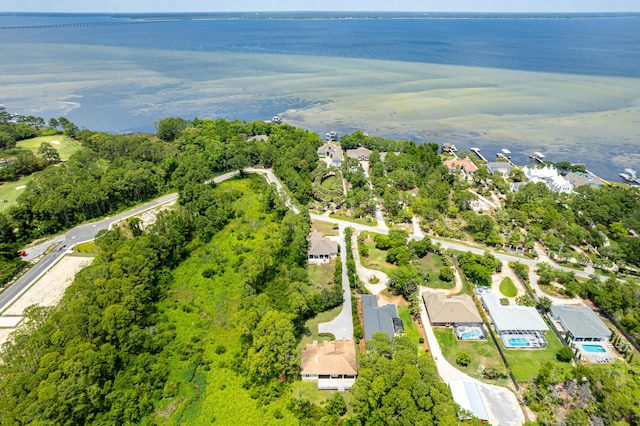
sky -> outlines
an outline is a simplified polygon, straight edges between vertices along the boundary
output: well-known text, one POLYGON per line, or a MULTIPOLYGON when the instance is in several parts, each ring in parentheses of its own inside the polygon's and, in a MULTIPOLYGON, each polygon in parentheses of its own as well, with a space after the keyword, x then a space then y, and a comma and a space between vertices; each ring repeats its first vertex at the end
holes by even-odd
POLYGON ((93 0, 0 0, 0 12, 77 12, 81 13, 94 12, 175 12, 290 11, 406 11, 431 12, 609 12, 640 11, 640 0, 634 0, 276 0, 93 0))

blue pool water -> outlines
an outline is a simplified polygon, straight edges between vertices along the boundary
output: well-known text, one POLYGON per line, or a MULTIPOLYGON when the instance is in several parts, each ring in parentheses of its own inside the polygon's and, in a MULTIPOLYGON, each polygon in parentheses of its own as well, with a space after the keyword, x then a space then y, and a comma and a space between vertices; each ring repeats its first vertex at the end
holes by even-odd
POLYGON ((582 346, 583 350, 588 353, 603 353, 607 351, 600 345, 594 344, 585 344, 583 345, 582 346))
POLYGON ((474 329, 460 333, 460 339, 466 340, 473 339, 477 339, 483 337, 483 333, 479 330, 477 329, 474 329))
POLYGON ((510 338, 509 337, 508 342, 511 347, 528 347, 530 346, 527 338, 510 338))

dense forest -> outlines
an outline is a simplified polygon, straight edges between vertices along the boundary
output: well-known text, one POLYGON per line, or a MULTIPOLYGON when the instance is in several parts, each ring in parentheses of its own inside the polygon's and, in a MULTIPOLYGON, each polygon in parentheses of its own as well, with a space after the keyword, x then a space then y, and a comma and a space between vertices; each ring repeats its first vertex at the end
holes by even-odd
MULTIPOLYGON (((436 379, 434 363, 404 339, 373 339, 361 361, 360 374, 347 402, 339 395, 321 403, 305 399, 292 390, 299 377, 298 341, 306 334, 305 321, 342 303, 341 283, 319 290, 311 286, 305 261, 310 220, 305 208, 313 202, 315 176, 320 175, 317 148, 323 143, 314 133, 273 123, 169 118, 157 122, 157 134, 113 135, 81 129, 66 120, 48 121, 30 117, 0 123, 1 157, 9 168, 21 163, 14 142, 48 132, 63 132, 79 141, 84 148, 60 164, 46 145, 37 156, 38 170, 16 204, 0 215, 0 266, 6 279, 23 265, 16 252, 27 242, 118 211, 169 192, 179 192, 178 206, 159 215, 155 224, 143 230, 135 220, 98 237, 99 254, 92 265, 80 272, 57 308, 34 308, 28 313, 26 326, 3 349, 0 368, 1 424, 210 424, 238 424, 240 414, 245 424, 414 424, 455 424, 457 412, 446 387, 436 379), (218 174, 251 166, 272 168, 303 212, 295 215, 262 177, 242 175, 221 185, 203 183, 218 174)), ((341 171, 351 186, 343 205, 356 217, 373 216, 377 198, 391 224, 408 223, 414 214, 422 218, 422 227, 433 235, 467 239, 490 246, 532 249, 537 241, 545 245, 558 260, 583 261, 576 249, 604 272, 613 262, 629 274, 640 265, 640 195, 637 189, 624 187, 580 188, 572 195, 556 194, 540 184, 523 185, 518 192, 505 194, 504 208, 490 213, 475 212, 472 208, 479 195, 505 190, 505 180, 481 171, 469 181, 458 179, 442 164, 438 146, 366 136, 358 131, 340 138, 344 149, 369 146, 371 186, 352 162, 345 161, 341 171)), ((618 365, 597 370, 583 366, 570 371, 541 371, 525 399, 539 414, 565 403, 572 407, 566 424, 587 424, 584 420, 638 424, 638 367, 618 365), (561 401, 564 389, 583 389, 588 380, 591 402, 561 401), (625 388, 627 397, 610 400, 605 395, 617 385, 625 388)), ((596 279, 582 282, 544 270, 548 279, 566 287, 563 291, 592 299, 640 341, 640 290, 636 280, 596 279)), ((413 263, 438 248, 428 239, 407 242, 407 232, 393 229, 388 236, 375 237, 376 247, 387 252, 388 262, 397 266, 390 278, 391 288, 417 306, 416 289, 433 278, 418 272, 413 263)), ((500 265, 494 257, 465 254, 457 258, 466 275, 478 283, 486 282, 500 265)), ((554 419, 541 416, 539 424, 552 424, 554 419)))

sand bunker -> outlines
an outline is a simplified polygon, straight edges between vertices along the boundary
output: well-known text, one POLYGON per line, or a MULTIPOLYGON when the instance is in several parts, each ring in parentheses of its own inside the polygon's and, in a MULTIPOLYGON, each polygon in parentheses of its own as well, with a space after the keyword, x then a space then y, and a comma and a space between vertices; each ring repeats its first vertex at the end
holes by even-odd
POLYGON ((56 145, 60 145, 60 141, 56 140, 51 140, 50 143, 56 145))
POLYGON ((16 190, 20 190, 26 188, 26 185, 21 185, 15 188, 16 190))

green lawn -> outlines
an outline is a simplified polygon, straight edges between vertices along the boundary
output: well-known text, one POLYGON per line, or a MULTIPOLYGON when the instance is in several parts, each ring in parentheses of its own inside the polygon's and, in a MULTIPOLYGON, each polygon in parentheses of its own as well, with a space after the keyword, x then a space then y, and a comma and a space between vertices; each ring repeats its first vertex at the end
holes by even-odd
MULTIPOLYGON (((546 349, 504 349, 505 356, 511 367, 513 374, 518 382, 528 382, 533 380, 537 374, 541 366, 547 362, 550 362, 555 365, 562 368, 569 368, 570 364, 559 362, 556 358, 556 354, 563 346, 557 337, 552 331, 548 331, 545 336, 548 344, 546 349)), ((498 344, 503 344, 500 340, 498 344)))
POLYGON ((451 327, 434 327, 433 329, 439 344, 447 361, 460 370, 470 376, 488 383, 498 384, 504 386, 509 382, 509 378, 504 378, 496 380, 489 380, 483 377, 482 373, 483 367, 498 366, 506 371, 506 369, 501 361, 498 351, 490 337, 486 340, 474 341, 459 341, 455 335, 451 327), (472 362, 466 367, 456 366, 455 359, 459 352, 468 352, 472 357, 472 362))
POLYGON ((62 161, 66 161, 73 154, 83 147, 77 142, 64 135, 53 135, 51 136, 42 136, 21 141, 16 144, 17 147, 30 150, 37 154, 38 149, 43 142, 49 142, 58 152, 62 161))
POLYGON ((429 281, 425 283, 427 287, 439 289, 450 289, 455 287, 455 282, 447 282, 439 279, 439 272, 440 268, 445 266, 440 255, 433 253, 428 253, 425 257, 414 262, 413 263, 420 273, 428 275, 429 281))
POLYGON ((370 268, 368 269, 378 270, 388 274, 393 270, 397 268, 397 266, 391 263, 387 263, 385 259, 387 252, 382 250, 377 249, 373 240, 368 239, 364 241, 364 243, 368 249, 369 253, 368 257, 361 256, 361 261, 365 267, 370 268))
POLYGON ((402 320, 404 327, 404 332, 406 337, 420 349, 421 349, 420 338, 421 337, 417 326, 412 319, 408 309, 408 305, 397 306, 398 310, 398 317, 402 320))
POLYGON ((332 336, 324 334, 320 335, 318 331, 318 324, 331 321, 342 311, 342 305, 341 305, 333 309, 319 314, 305 322, 305 332, 298 346, 298 351, 302 351, 306 346, 307 343, 312 343, 314 340, 319 341, 329 341, 334 340, 332 336))
POLYGON ((321 233, 325 236, 339 236, 339 230, 338 225, 326 222, 317 221, 313 220, 311 225, 311 229, 321 233))
POLYGON ((87 256, 95 256, 98 254, 99 250, 98 246, 96 245, 95 241, 90 241, 81 243, 74 246, 73 250, 73 254, 82 256, 86 257, 87 256))
POLYGON ((337 190, 342 191, 344 190, 340 177, 336 175, 333 175, 328 177, 321 182, 321 186, 325 189, 331 191, 337 190))
POLYGON ((349 216, 338 214, 332 214, 328 217, 332 218, 346 221, 360 224, 370 226, 375 226, 376 224, 376 220, 370 217, 362 218, 353 218, 349 216))
POLYGON ((506 277, 501 281, 500 286, 500 292, 506 297, 515 297, 517 294, 517 289, 514 284, 510 277, 506 277))
POLYGON ((308 269, 309 273, 309 277, 311 284, 311 292, 320 292, 324 289, 331 289, 334 283, 334 276, 336 259, 331 259, 330 263, 318 265, 309 265, 308 269))
POLYGON ((12 182, 6 182, 0 185, 0 200, 7 200, 7 202, 0 201, 0 212, 4 211, 8 209, 12 206, 16 205, 17 197, 23 192, 25 187, 33 179, 33 175, 22 177, 16 181, 12 182))

